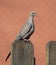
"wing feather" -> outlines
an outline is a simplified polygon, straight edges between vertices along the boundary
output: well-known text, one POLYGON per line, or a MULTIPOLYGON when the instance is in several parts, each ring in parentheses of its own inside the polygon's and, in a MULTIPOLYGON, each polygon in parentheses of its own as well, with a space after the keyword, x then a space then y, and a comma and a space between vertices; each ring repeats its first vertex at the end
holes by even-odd
POLYGON ((19 33, 20 36, 22 37, 26 35, 28 33, 32 26, 30 23, 28 23, 24 25, 19 33))

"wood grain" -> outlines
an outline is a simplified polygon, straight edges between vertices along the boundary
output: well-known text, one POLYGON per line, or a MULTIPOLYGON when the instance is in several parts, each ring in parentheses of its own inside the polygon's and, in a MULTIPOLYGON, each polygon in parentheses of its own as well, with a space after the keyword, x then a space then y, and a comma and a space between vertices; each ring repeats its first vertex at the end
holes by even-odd
POLYGON ((56 41, 52 41, 48 43, 46 49, 47 47, 47 65, 56 65, 56 41))
POLYGON ((11 61, 12 65, 34 65, 34 51, 33 44, 29 41, 20 40, 12 44, 12 46, 11 50, 12 48, 11 53, 12 53, 11 55, 11 59, 12 63, 11 61))

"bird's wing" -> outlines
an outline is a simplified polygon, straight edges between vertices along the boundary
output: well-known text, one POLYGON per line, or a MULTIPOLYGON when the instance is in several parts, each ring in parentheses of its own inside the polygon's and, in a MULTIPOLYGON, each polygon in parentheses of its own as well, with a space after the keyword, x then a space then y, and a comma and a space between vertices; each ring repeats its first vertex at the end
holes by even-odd
POLYGON ((31 30, 32 26, 30 23, 26 23, 22 28, 18 35, 16 36, 19 37, 19 36, 23 37, 31 30))
POLYGON ((34 31, 34 30, 33 26, 29 31, 23 38, 24 39, 29 36, 31 36, 34 31))

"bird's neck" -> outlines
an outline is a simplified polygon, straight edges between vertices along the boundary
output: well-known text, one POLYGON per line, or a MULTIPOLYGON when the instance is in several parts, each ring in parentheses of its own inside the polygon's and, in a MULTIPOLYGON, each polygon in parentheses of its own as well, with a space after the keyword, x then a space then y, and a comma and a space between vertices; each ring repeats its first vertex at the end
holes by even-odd
POLYGON ((30 16, 29 17, 28 22, 30 23, 34 23, 34 17, 30 16))

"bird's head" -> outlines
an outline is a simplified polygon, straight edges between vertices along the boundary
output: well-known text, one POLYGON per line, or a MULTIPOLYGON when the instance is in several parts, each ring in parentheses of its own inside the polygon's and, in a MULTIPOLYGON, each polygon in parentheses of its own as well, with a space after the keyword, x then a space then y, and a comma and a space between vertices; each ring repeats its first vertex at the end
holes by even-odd
POLYGON ((31 11, 30 14, 32 17, 37 16, 37 13, 35 11, 31 11))

